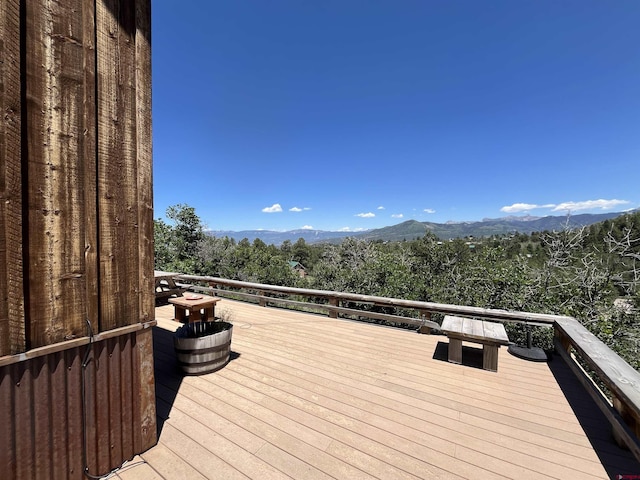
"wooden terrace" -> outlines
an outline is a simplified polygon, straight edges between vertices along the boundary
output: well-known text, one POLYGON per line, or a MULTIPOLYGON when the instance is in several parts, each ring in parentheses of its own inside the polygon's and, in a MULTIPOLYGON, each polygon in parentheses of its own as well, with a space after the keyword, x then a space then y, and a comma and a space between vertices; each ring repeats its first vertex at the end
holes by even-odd
POLYGON ((156 307, 157 325, 153 331, 159 443, 127 464, 113 476, 120 479, 335 479, 431 479, 435 478, 512 479, 569 478, 598 479, 640 473, 640 465, 630 453, 614 444, 609 423, 560 356, 547 363, 528 362, 510 355, 505 348, 499 350, 499 372, 481 370, 482 356, 477 344, 466 344, 462 365, 447 363, 448 339, 441 335, 422 335, 412 331, 251 304, 226 299, 218 305, 217 315, 229 315, 233 324, 232 359, 221 371, 201 376, 183 376, 177 371, 171 334, 179 325, 173 319, 173 305, 156 307))

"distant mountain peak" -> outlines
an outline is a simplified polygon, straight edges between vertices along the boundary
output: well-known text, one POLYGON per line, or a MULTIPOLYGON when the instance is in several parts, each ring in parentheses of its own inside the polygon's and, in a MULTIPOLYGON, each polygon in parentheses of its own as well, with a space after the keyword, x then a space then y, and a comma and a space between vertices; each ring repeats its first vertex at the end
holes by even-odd
POLYGON ((517 233, 529 234, 535 232, 562 230, 568 226, 573 228, 589 225, 630 213, 631 212, 615 212, 617 213, 588 214, 537 217, 528 215, 520 216, 511 216, 493 219, 486 218, 481 221, 465 221, 440 223, 428 222, 421 222, 411 219, 395 225, 364 231, 328 231, 308 229, 300 229, 288 231, 253 230, 237 231, 207 231, 208 234, 218 237, 228 237, 239 241, 246 238, 251 242, 257 238, 268 244, 280 245, 285 241, 295 242, 301 238, 309 243, 326 242, 338 242, 347 237, 352 237, 374 241, 396 241, 411 240, 423 237, 427 231, 444 240, 455 238, 473 237, 478 238, 517 233))
POLYGON ((517 216, 512 215, 512 216, 503 217, 497 218, 483 218, 481 222, 502 221, 500 220, 511 221, 517 221, 526 222, 538 220, 545 217, 533 216, 529 215, 517 216))

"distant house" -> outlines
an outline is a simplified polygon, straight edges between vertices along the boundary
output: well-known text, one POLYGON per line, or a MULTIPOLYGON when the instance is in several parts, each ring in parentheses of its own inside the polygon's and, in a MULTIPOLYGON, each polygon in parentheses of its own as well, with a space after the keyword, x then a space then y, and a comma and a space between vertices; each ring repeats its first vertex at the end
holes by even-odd
POLYGON ((291 269, 297 272, 300 278, 303 278, 307 275, 305 267, 300 263, 296 261, 289 261, 288 263, 291 269))

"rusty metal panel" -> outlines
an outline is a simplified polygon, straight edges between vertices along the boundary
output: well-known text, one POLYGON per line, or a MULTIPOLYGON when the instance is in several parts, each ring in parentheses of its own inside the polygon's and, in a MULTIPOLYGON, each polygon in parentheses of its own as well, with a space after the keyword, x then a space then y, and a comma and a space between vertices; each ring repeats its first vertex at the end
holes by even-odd
POLYGON ((80 479, 84 477, 85 457, 88 474, 104 475, 156 443, 155 406, 155 392, 148 389, 149 382, 153 383, 153 371, 148 365, 153 363, 153 353, 151 345, 151 329, 143 329, 99 341, 89 345, 56 352, 0 367, 0 419, 2 426, 0 437, 0 465, 4 465, 3 478, 14 479, 80 479), (84 409, 82 400, 83 376, 85 384, 84 409), (86 369, 81 365, 86 358, 86 369))

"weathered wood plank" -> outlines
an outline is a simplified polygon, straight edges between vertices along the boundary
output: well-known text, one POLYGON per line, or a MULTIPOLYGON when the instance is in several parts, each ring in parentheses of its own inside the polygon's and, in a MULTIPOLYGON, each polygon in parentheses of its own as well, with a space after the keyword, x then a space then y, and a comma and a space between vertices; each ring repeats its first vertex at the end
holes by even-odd
POLYGON ((20 42, 20 0, 3 0, 0 4, 0 59, 0 143, 0 224, 2 228, 0 235, 0 356, 22 352, 26 349, 23 284, 22 209, 22 166, 21 125, 23 104, 21 100, 20 73, 20 59, 22 54, 20 42))
MULTIPOLYGON (((28 359, 32 359, 58 352, 84 346, 91 342, 90 337, 81 337, 70 341, 60 342, 50 345, 30 350, 26 352, 14 355, 2 357, 0 359, 0 367, 6 365, 23 362, 28 359)), ((98 334, 93 337, 93 342, 105 340, 143 329, 149 328, 155 325, 155 320, 144 324, 138 324, 130 325, 98 334)))
POLYGON ((493 339, 498 343, 504 344, 508 344, 509 340, 503 325, 498 323, 492 322, 483 321, 482 324, 483 335, 487 338, 493 339))
POLYGON ((461 324, 461 326, 459 332, 460 333, 464 336, 473 336, 475 330, 474 327, 474 323, 471 319, 467 318, 463 318, 461 324))
POLYGON ((503 325, 498 323, 446 315, 442 324, 442 331, 451 337, 455 338, 484 344, 493 343, 505 345, 509 343, 507 335, 503 325))
POLYGON ((140 310, 139 321, 144 322, 151 320, 155 317, 154 274, 154 256, 153 237, 154 233, 153 218, 153 196, 152 179, 153 161, 152 157, 151 74, 151 19, 150 2, 146 0, 136 0, 135 5, 135 60, 136 144, 135 148, 137 161, 137 186, 138 192, 137 203, 139 251, 139 286, 140 310))
POLYGON ((47 259, 47 237, 53 235, 53 243, 57 238, 58 231, 51 232, 53 216, 51 183, 46 171, 47 155, 51 150, 46 148, 51 144, 51 128, 47 128, 47 110, 51 108, 47 90, 47 81, 51 82, 59 78, 59 71, 53 63, 53 52, 46 48, 51 38, 51 13, 48 8, 43 8, 42 2, 32 1, 25 5, 26 23, 25 47, 29 53, 29 60, 25 68, 26 82, 26 119, 26 138, 28 157, 24 159, 27 185, 27 217, 23 219, 27 227, 27 235, 25 239, 25 258, 29 283, 25 295, 25 317, 27 332, 27 350, 49 343, 48 332, 54 337, 61 332, 51 332, 50 326, 54 316, 52 296, 58 295, 52 284, 52 274, 48 268, 52 258, 47 259), (40 312, 33 321, 31 317, 33 311, 40 312), (51 219, 45 219, 49 211, 52 212, 51 219), (50 220, 48 226, 43 220, 50 220), (42 266, 39 272, 37 266, 42 266))
POLYGON ((28 210, 28 247, 29 297, 27 315, 30 348, 45 345, 80 335, 85 332, 84 233, 84 204, 83 189, 76 187, 83 183, 82 153, 79 140, 83 134, 82 104, 84 84, 83 25, 81 0, 53 3, 42 0, 31 0, 27 5, 26 48, 29 54, 26 64, 28 210))
POLYGON ((83 86, 82 135, 79 139, 83 160, 84 216, 85 272, 86 319, 90 323, 93 333, 99 333, 99 291, 98 246, 97 165, 97 110, 96 87, 97 82, 96 69, 96 1, 82 1, 83 31, 83 56, 84 60, 83 77, 83 86))
POLYGON ((471 335, 473 336, 480 337, 484 337, 488 336, 486 331, 485 324, 489 322, 484 322, 470 321, 470 322, 473 326, 471 335))
POLYGON ((447 316, 443 319, 442 326, 442 330, 458 331, 458 332, 462 330, 463 320, 465 320, 461 317, 453 316, 447 316))
POLYGON ((136 145, 135 38, 135 3, 124 0, 106 0, 96 5, 97 53, 97 92, 98 167, 97 186, 100 257, 100 331, 106 330, 137 322, 140 317, 139 222, 136 145))

